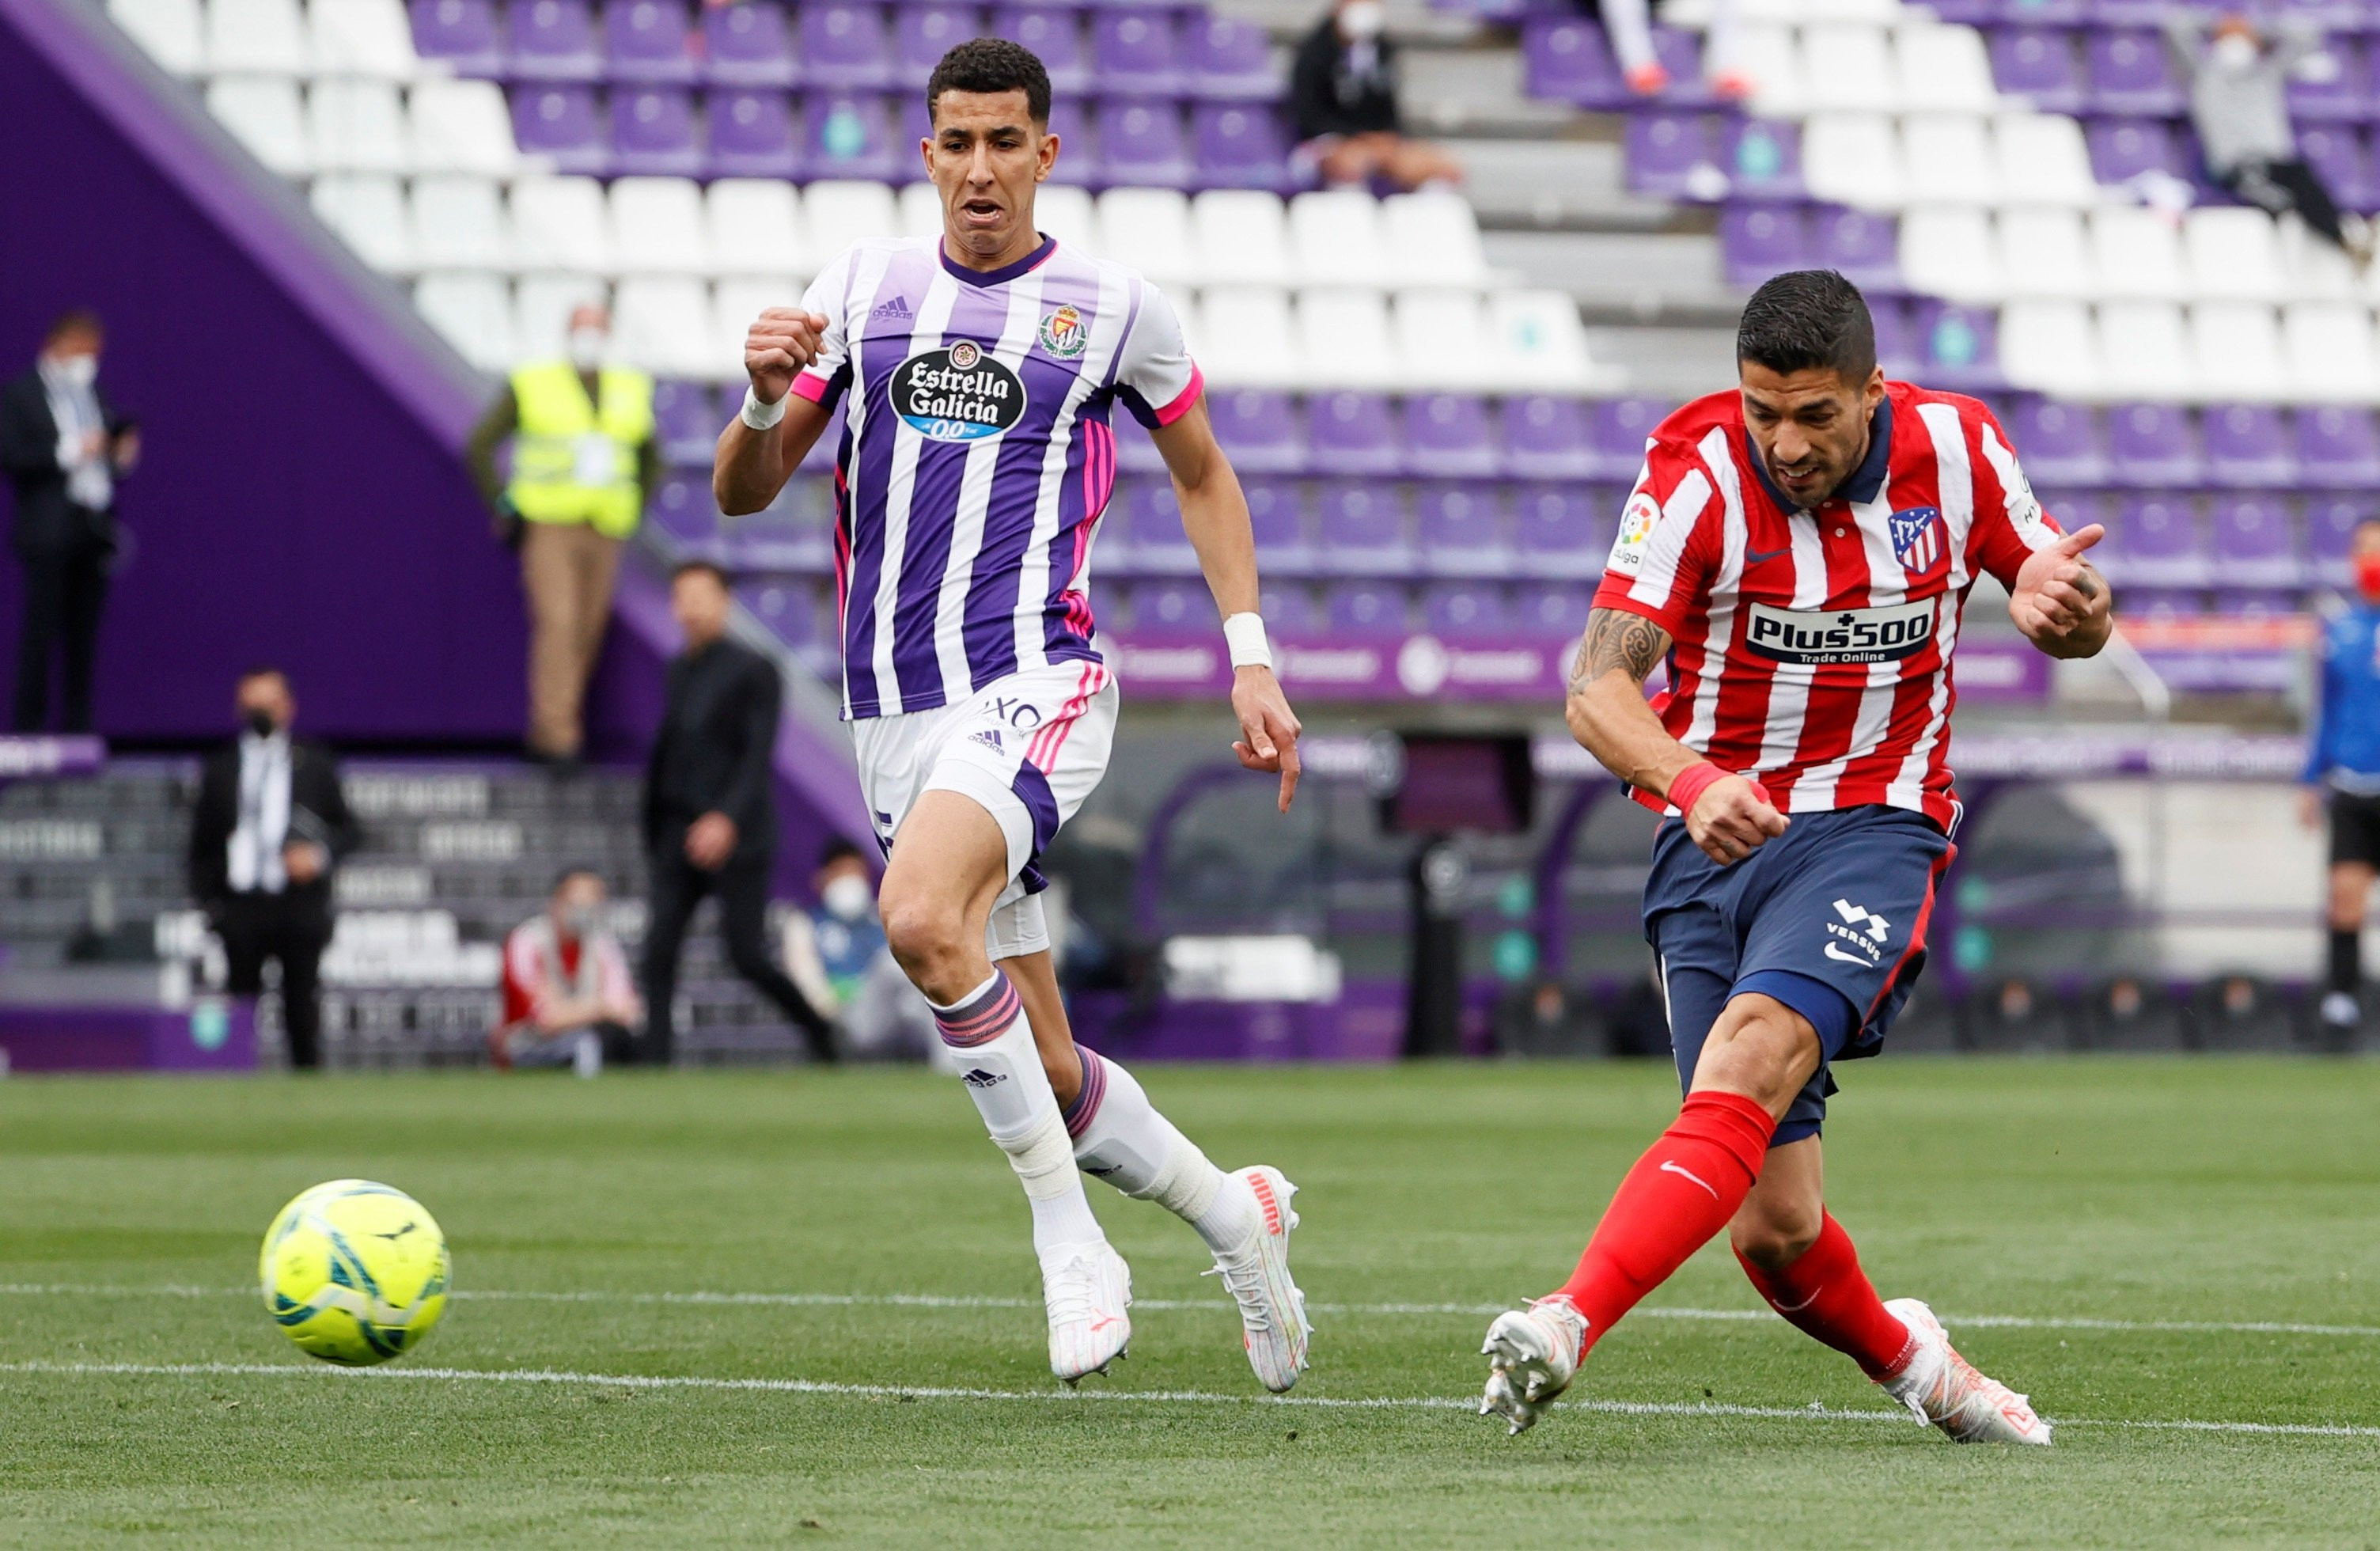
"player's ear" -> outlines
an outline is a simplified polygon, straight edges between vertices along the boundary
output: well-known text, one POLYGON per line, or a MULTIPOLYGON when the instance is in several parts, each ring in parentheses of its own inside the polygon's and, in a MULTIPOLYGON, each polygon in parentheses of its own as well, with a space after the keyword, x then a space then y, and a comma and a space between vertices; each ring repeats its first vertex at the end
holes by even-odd
POLYGON ((1038 127, 1038 142, 1037 148, 1037 163, 1036 182, 1045 181, 1050 175, 1061 148, 1060 137, 1051 133, 1045 125, 1038 127))

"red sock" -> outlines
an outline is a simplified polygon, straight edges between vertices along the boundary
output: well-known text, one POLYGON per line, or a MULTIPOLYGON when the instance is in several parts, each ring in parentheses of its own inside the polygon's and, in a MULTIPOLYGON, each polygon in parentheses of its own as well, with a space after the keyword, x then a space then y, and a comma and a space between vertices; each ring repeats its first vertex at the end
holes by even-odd
POLYGON ((1572 1276, 1557 1292, 1569 1298, 1587 1323, 1586 1343, 1590 1346, 1643 1297, 1666 1279, 1734 1215, 1757 1177, 1776 1122, 1760 1105, 1740 1095, 1705 1090, 1687 1097, 1677 1120, 1635 1164, 1616 1192, 1572 1276))
POLYGON ((1755 1287, 1779 1315, 1809 1336, 1852 1357, 1872 1379, 1882 1379, 1901 1366, 1913 1338, 1905 1325, 1884 1306, 1861 1266, 1853 1242, 1837 1220, 1827 1214, 1818 1238, 1802 1256, 1781 1270, 1766 1269, 1739 1255, 1739 1261, 1755 1287))

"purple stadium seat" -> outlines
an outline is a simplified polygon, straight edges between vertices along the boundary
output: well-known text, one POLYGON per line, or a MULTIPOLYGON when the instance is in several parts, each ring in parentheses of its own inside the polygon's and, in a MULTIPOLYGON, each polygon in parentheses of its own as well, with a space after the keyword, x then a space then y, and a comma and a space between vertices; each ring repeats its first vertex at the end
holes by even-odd
POLYGON ((502 71, 502 47, 493 0, 411 0, 409 14, 416 51, 422 58, 444 61, 458 75, 492 78, 502 71))
POLYGON ((2234 405, 2206 407, 2201 420, 2210 479, 2216 484, 2264 489, 2289 487, 2296 482, 2299 469, 2279 411, 2268 406, 2234 405))
POLYGON ((1192 170, 1178 106, 1169 100, 1115 100, 1102 103, 1097 118, 1099 161, 1105 179, 1114 184, 1156 187, 1184 187, 1192 181, 1192 170))
POLYGON ((1180 65, 1180 46, 1170 18, 1164 12, 1123 9, 1093 11, 1090 15, 1091 58, 1094 79, 1100 92, 1124 96, 1160 97, 1179 93, 1186 84, 1180 65))
POLYGON ((664 478, 647 503, 647 515, 682 546, 703 546, 716 539, 719 528, 719 514, 710 493, 709 475, 671 475, 664 478))
POLYGON ((1753 286, 1779 273, 1810 267, 1812 257, 1804 206, 1798 203, 1766 203, 1731 200, 1721 207, 1718 233, 1726 275, 1730 284, 1753 286))
POLYGON ((810 94, 804 99, 802 152, 805 177, 892 181, 906 168, 915 170, 917 159, 913 147, 905 156, 892 141, 886 103, 877 95, 810 94))
POLYGON ((2204 479, 2206 467, 2186 412, 2173 405, 2136 404, 2111 407, 2108 418, 2112 483, 2142 489, 2183 488, 2204 479))
POLYGON ((593 88, 579 83, 516 87, 510 96, 516 146, 524 152, 546 157, 562 173, 601 175, 609 170, 612 158, 604 142, 593 88))
POLYGON ((1323 569, 1336 574, 1377 576, 1407 575, 1416 568, 1417 557, 1406 531, 1405 521, 1393 486, 1382 482, 1349 480, 1324 484, 1318 493, 1317 528, 1323 569))
POLYGON ((1133 628, 1139 633, 1157 636, 1186 634, 1196 631, 1212 631, 1216 624, 1211 596, 1201 584, 1184 581, 1139 582, 1130 591, 1130 615, 1133 628))
POLYGON ((1805 193, 1802 169, 1800 127, 1794 123, 1738 117, 1723 121, 1721 166, 1730 180, 1731 194, 1734 198, 1794 200, 1805 193))
POLYGON ((1656 56, 1670 79, 1658 100, 1670 106, 1717 106, 1718 99, 1706 83, 1700 34, 1679 27, 1658 25, 1651 29, 1656 56))
POLYGON ((2087 406, 2026 395, 2016 403, 2004 424, 2027 475, 2038 485, 2059 490, 2097 487, 2106 483, 2111 467, 2095 412, 2087 406))
POLYGON ((1312 638, 1324 634, 1324 617, 1310 586, 1295 581, 1274 582, 1270 572, 1260 590, 1259 606, 1269 631, 1277 636, 1312 638))
POLYGON ((2301 480, 2308 486, 2334 490, 2368 490, 2380 486, 2380 430, 2376 430, 2372 411, 2364 406, 2329 406, 2301 408, 2296 416, 2296 453, 2301 480))
POLYGON ((1639 192, 1670 199, 1683 196, 1696 181, 1695 169, 1716 165, 1717 139, 1711 116, 1698 113, 1655 111, 1630 115, 1625 128, 1625 155, 1629 187, 1639 192))
POLYGON ((735 4, 707 8, 704 13, 705 73, 710 80, 726 85, 788 87, 797 79, 785 9, 769 0, 740 0, 735 4))
POLYGON ((2306 584, 2308 571, 2288 513, 2279 501, 2272 496, 2245 495, 2216 498, 2210 513, 2216 576, 2226 587, 2244 588, 2297 588, 2306 584))
POLYGON ((2291 121, 2301 126, 2309 121, 2360 122, 2371 116, 2373 79, 2362 49, 2350 37, 2337 35, 2325 39, 2323 53, 2328 56, 2332 69, 2316 69, 2325 79, 2308 79, 2305 72, 2315 61, 2302 61, 2288 83, 2288 104, 2291 121))
POLYGON ((2149 171, 2187 179, 2193 175, 2193 158, 2178 139, 2172 126, 2159 119, 2117 117, 2094 120, 2085 129, 2095 177, 2101 184, 2119 185, 2149 171))
POLYGON ((736 597, 779 640, 789 646, 806 645, 818 639, 818 607, 810 588, 796 581, 741 582, 735 588, 736 597))
POLYGON ((1517 589, 1512 612, 1515 629, 1531 636, 1558 642, 1575 642, 1583 636, 1592 600, 1592 588, 1576 584, 1526 583, 1517 589))
POLYGON ((2000 18, 2003 10, 1999 0, 1934 0, 1927 7, 1941 21, 1953 24, 1985 27, 2000 18))
POLYGON ((664 380, 655 384, 653 408, 658 437, 670 464, 687 467, 707 467, 711 463, 714 445, 724 420, 709 384, 664 380))
POLYGON ((1633 485, 1645 463, 1646 440, 1675 406, 1668 401, 1643 396, 1598 402, 1589 410, 1585 448, 1589 459, 1588 478, 1633 485))
POLYGON ((2353 585, 2353 571, 2349 557, 2354 530, 2376 513, 2370 497, 2322 496, 2307 500, 2303 515, 2311 572, 2317 585, 2342 588, 2353 585))
MULTIPOLYGON (((789 101, 783 91, 771 89, 738 89, 712 91, 708 95, 706 117, 709 134, 708 170, 711 176, 793 178, 800 168, 789 101)), ((763 8, 757 5, 737 6, 736 9, 763 8)))
POLYGON ((1959 391, 1992 389, 2003 382, 1997 357, 1997 312, 1993 309, 1923 300, 1914 309, 1912 320, 1918 338, 1923 382, 1959 391))
POLYGON ((1407 596, 1402 588, 1387 582, 1340 583, 1329 588, 1326 613, 1328 626, 1331 633, 1375 638, 1404 635, 1409 628, 1407 596))
POLYGON ((1611 546, 1597 519, 1598 502, 1605 492, 1572 485, 1525 486, 1515 494, 1515 523, 1520 571, 1526 576, 1589 582, 1601 575, 1611 546))
POLYGON ((815 505, 816 479, 798 479, 789 483, 775 503, 764 511, 722 523, 722 558, 731 569, 748 572, 827 574, 832 566, 832 542, 829 526, 815 505))
POLYGON ((2180 499, 2169 496, 2134 497, 2122 503, 2106 544, 2112 551, 2108 568, 2109 578, 2119 588, 2134 587, 2162 591, 2204 588, 2214 580, 2197 515, 2180 499))
POLYGON ((589 8, 584 0, 526 0, 508 8, 507 69, 515 78, 540 80, 594 80, 601 75, 602 64, 589 8))
POLYGON ((1505 398, 1501 410, 1504 471, 1514 479, 1564 479, 1587 478, 1593 466, 1586 445, 1586 418, 1584 407, 1577 399, 1548 395, 1524 395, 1505 398))
POLYGON ((613 90, 610 99, 614 171, 626 175, 693 176, 702 170, 704 156, 698 145, 691 94, 683 89, 669 87, 623 87, 613 90))
POLYGON ((1991 37, 1990 54, 1997 84, 2002 91, 2022 97, 2039 111, 2071 115, 2084 107, 2086 93, 2073 34, 2064 29, 2043 27, 2016 27, 1998 30, 1991 37))
POLYGON ((1579 19, 1533 18, 1523 30, 1523 45, 1526 89, 1530 96, 1589 108, 1615 110, 1635 103, 1600 26, 1579 19))
POLYGON ((893 84, 892 60, 882 13, 876 6, 845 3, 842 0, 817 0, 798 7, 795 59, 803 82, 835 92, 858 92, 885 89, 893 84))
POLYGON ((1271 62, 1269 44, 1262 27, 1243 19, 1202 14, 1186 21, 1190 79, 1197 95, 1215 101, 1273 102, 1281 92, 1281 82, 1271 62))
POLYGON ((2168 116, 2180 113, 2184 105, 2183 92, 2162 39, 2151 30, 2094 31, 2086 42, 2087 77, 2092 106, 2099 113, 2168 116))
POLYGON ((697 75, 696 54, 686 14, 679 0, 615 0, 604 8, 603 24, 606 75, 614 81, 625 80, 686 83, 693 80, 697 75))
POLYGON ((981 14, 975 6, 952 4, 903 5, 894 11, 894 74, 898 86, 908 91, 922 91, 937 63, 953 46, 982 34, 981 14))
POLYGON ((1429 584, 1423 588, 1420 600, 1423 628, 1434 635, 1455 639, 1478 639, 1506 635, 1512 631, 1509 604, 1502 589, 1490 585, 1450 581, 1429 584))
POLYGON ((2380 188, 2376 188, 2373 166, 2361 128, 2345 123, 2307 123, 2297 127, 2296 139, 2300 154, 2319 173, 2335 199, 2346 210, 2369 211, 2380 202, 2380 188))
POLYGON ((1109 515, 1102 518, 1102 539, 1111 537, 1105 530, 1115 516, 1124 517, 1122 536, 1134 570, 1143 574, 1197 576, 1198 560, 1184 530, 1177 500, 1169 479, 1134 480, 1119 500, 1111 502, 1109 515))
POLYGON ((1834 269, 1864 288, 1900 289, 1897 222, 1890 216, 1845 208, 1821 205, 1815 207, 1812 238, 1815 262, 1820 267, 1834 269))
POLYGON ((1417 529, 1424 573, 1441 576, 1504 576, 1512 569, 1513 557, 1501 510, 1492 484, 1451 482, 1423 486, 1417 495, 1417 529))
POLYGON ((1277 391, 1255 389, 1209 390, 1207 402, 1216 435, 1229 454, 1235 469, 1247 474, 1293 474, 1305 471, 1307 453, 1288 394, 1277 391))
POLYGON ((1310 467, 1324 475, 1390 476, 1399 473, 1402 458, 1388 401, 1382 395, 1354 392, 1341 392, 1315 396, 1307 406, 1310 467))
POLYGON ((1280 478, 1252 478, 1243 482, 1261 569, 1265 575, 1311 575, 1318 566, 1315 547, 1307 531, 1301 491, 1295 480, 1280 478))
POLYGON ((992 13, 990 34, 1023 44, 1042 59, 1055 92, 1061 95, 1083 91, 1091 84, 1088 56, 1082 41, 1077 11, 1070 7, 1052 6, 1003 6, 992 13))
POLYGON ((1414 475, 1446 478, 1486 478, 1494 475, 1501 460, 1491 438, 1487 405, 1475 395, 1440 394, 1414 395, 1406 400, 1404 420, 1405 467, 1414 475))
POLYGON ((2088 19, 2089 0, 2001 0, 1998 20, 2005 25, 2079 27, 2088 19))
POLYGON ((1102 183, 1097 141, 1087 112, 1078 98, 1062 96, 1053 101, 1050 122, 1050 133, 1061 140, 1061 151, 1049 181, 1075 187, 1102 183))
POLYGON ((1906 305, 1901 299, 1879 296, 1870 300, 1870 309, 1876 335, 1878 363, 1891 379, 1909 381, 1919 375, 1921 366, 1918 339, 1906 305))
POLYGON ((1299 180, 1291 166, 1280 116, 1270 105, 1234 102, 1198 103, 1192 110, 1192 135, 1196 159, 1196 183, 1202 188, 1257 188, 1286 193, 1295 190, 1299 180))
POLYGON ((2099 29, 2152 28, 2156 27, 2161 13, 2169 8, 2166 0, 2087 0, 2085 14, 2090 24, 2099 29))

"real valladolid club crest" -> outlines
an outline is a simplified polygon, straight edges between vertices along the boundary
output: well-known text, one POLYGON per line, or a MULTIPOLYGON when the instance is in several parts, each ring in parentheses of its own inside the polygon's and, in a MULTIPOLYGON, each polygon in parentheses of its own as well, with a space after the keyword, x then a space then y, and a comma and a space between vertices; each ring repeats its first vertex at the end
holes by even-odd
POLYGON ((1070 359, 1081 355, 1087 346, 1087 335, 1081 313, 1075 306, 1068 304, 1060 307, 1043 319, 1038 329, 1038 343, 1045 352, 1058 358, 1070 359))
POLYGON ((1921 506, 1890 513, 1888 520, 1890 536, 1895 553, 1905 571, 1914 574, 1929 573, 1947 556, 1940 511, 1935 506, 1921 506))

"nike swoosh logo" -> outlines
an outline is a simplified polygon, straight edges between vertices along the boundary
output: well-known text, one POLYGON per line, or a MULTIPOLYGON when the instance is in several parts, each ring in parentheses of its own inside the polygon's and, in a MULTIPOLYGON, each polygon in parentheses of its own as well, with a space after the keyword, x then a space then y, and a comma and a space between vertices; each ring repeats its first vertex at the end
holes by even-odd
POLYGON ((1789 1314, 1801 1311, 1809 1307, 1823 1290, 1823 1284, 1819 1289, 1814 1290, 1810 1295, 1799 1303, 1791 1304, 1776 1303, 1772 1300, 1772 1307, 1780 1314, 1789 1314))
POLYGON ((1781 557, 1791 552, 1791 545, 1774 550, 1764 551, 1747 550, 1744 558, 1746 563, 1757 563, 1781 557))
POLYGON ((1660 1166, 1660 1171, 1678 1174, 1706 1191, 1716 1200, 1719 1199, 1718 1193, 1708 1183, 1689 1170, 1671 1161, 1665 1160, 1660 1166))
POLYGON ((1834 942, 1829 941, 1825 944, 1825 952, 1828 957, 1864 967, 1875 967, 1874 963, 1867 959, 1840 951, 1834 942))

